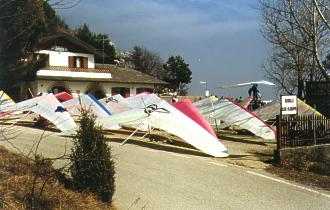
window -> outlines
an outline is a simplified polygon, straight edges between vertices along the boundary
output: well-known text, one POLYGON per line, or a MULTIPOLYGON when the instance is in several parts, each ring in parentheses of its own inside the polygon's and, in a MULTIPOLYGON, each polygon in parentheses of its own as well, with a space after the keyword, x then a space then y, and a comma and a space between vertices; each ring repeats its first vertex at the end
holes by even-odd
POLYGON ((120 87, 113 87, 112 90, 112 95, 120 94, 121 95, 126 98, 127 97, 131 96, 130 95, 130 88, 120 87))
POLYGON ((88 59, 87 57, 77 56, 69 56, 69 67, 72 68, 88 68, 88 59))
POLYGON ((136 90, 136 94, 143 93, 144 92, 153 93, 154 92, 152 88, 137 88, 136 90))

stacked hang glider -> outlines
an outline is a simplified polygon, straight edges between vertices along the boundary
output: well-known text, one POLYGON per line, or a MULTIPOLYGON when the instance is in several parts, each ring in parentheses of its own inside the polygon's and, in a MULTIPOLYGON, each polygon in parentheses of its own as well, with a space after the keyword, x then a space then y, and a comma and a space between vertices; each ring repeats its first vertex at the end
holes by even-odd
POLYGON ((62 105, 56 98, 53 94, 49 94, 41 96, 35 98, 24 101, 8 106, 4 107, 3 110, 8 113, 13 113, 23 111, 30 111, 38 114, 54 124, 56 127, 62 131, 70 130, 76 127, 76 125, 74 121, 68 112, 64 109, 62 105))
POLYGON ((180 111, 193 120, 207 131, 212 135, 217 138, 217 137, 213 129, 210 125, 205 117, 201 114, 199 112, 196 108, 191 102, 190 100, 186 99, 183 100, 178 102, 172 103, 173 106, 180 111))
POLYGON ((211 99, 204 99, 194 104, 199 111, 211 122, 214 122, 214 120, 221 120, 225 122, 227 126, 233 125, 237 125, 245 129, 250 131, 256 135, 266 139, 271 139, 275 140, 275 131, 265 122, 256 115, 252 113, 248 110, 230 99, 224 99, 214 102, 211 101, 211 99))
MULTIPOLYGON (((198 149, 210 155, 217 157, 226 157, 228 154, 226 147, 221 143, 212 135, 194 121, 168 103, 163 101, 154 94, 151 94, 146 96, 141 97, 140 108, 136 108, 101 119, 97 119, 97 123, 107 128, 119 127, 117 125, 129 125, 137 128, 144 129, 150 126, 159 129, 166 131, 181 138, 198 149)), ((138 107, 140 105, 136 105, 137 101, 134 100, 134 104, 138 107)))
MULTIPOLYGON (((267 121, 268 120, 276 119, 276 115, 278 115, 280 114, 280 110, 281 104, 280 106, 280 101, 277 100, 262 106, 254 111, 254 113, 262 119, 267 121)), ((307 104, 302 101, 298 98, 297 99, 298 111, 298 115, 316 115, 321 116, 323 115, 307 104)))
POLYGON ((69 111, 72 116, 79 116, 80 114, 80 109, 83 108, 88 110, 89 109, 98 117, 106 117, 110 115, 112 115, 111 114, 108 109, 105 108, 94 96, 90 94, 86 94, 86 95, 79 96, 79 97, 68 100, 62 103, 65 108, 69 111))

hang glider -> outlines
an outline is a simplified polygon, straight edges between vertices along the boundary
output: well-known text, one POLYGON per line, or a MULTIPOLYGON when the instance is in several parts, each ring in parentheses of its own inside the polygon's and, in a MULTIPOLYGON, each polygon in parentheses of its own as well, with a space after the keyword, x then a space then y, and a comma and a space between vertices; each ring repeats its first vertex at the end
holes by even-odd
POLYGON ((68 100, 73 99, 73 96, 66 92, 60 92, 62 93, 58 93, 54 95, 60 102, 63 102, 68 100))
POLYGON ((139 94, 135 96, 130 97, 125 100, 129 108, 141 108, 151 104, 156 104, 160 102, 161 100, 157 95, 153 94, 148 94, 144 92, 144 93, 139 94))
POLYGON ((112 115, 111 114, 108 109, 101 104, 93 95, 89 93, 90 94, 83 95, 69 100, 62 103, 63 105, 69 112, 72 116, 80 116, 80 109, 84 109, 88 110, 89 109, 98 117, 106 117, 110 115, 112 115))
POLYGON ((63 131, 67 131, 75 128, 76 126, 75 122, 67 111, 51 92, 51 94, 41 96, 20 102, 10 106, 6 107, 5 106, 5 110, 12 113, 23 111, 30 111, 40 115, 56 126, 59 130, 63 131))
MULTIPOLYGON (((264 105, 255 110, 254 113, 255 114, 265 121, 273 119, 276 119, 276 115, 280 115, 280 110, 281 108, 280 101, 277 100, 270 103, 264 105)), ((322 114, 298 98, 297 99, 298 111, 298 115, 315 115, 322 116, 322 114)))
POLYGON ((11 106, 9 105, 14 105, 15 103, 4 91, 0 91, 0 110, 4 107, 11 106))
POLYGON ((211 122, 217 120, 221 120, 225 122, 227 126, 234 125, 240 126, 240 127, 250 131, 256 135, 261 137, 265 139, 270 139, 275 140, 275 132, 270 125, 269 125, 264 121, 254 114, 236 102, 230 99, 221 99, 214 103, 210 100, 205 100, 194 104, 199 111, 211 122))
POLYGON ((253 96, 249 96, 249 97, 243 100, 240 104, 245 108, 247 108, 253 99, 253 96))
POLYGON ((110 111, 111 114, 114 114, 129 110, 129 108, 128 104, 123 97, 119 94, 112 96, 101 99, 99 101, 106 109, 110 111))
POLYGON ((202 115, 200 113, 194 106, 189 99, 184 99, 184 100, 170 104, 180 111, 193 120, 207 131, 212 135, 217 138, 217 136, 205 117, 202 115))
POLYGON ((225 85, 221 85, 215 88, 221 89, 234 88, 249 86, 250 86, 254 84, 260 84, 274 86, 275 84, 268 81, 262 80, 258 81, 256 81, 244 83, 232 84, 225 85))
POLYGON ((194 121, 171 105, 164 101, 159 100, 158 103, 149 104, 142 108, 133 109, 128 111, 97 120, 96 122, 104 127, 111 129, 120 125, 129 125, 138 128, 142 128, 151 127, 163 130, 181 138, 198 149, 212 156, 219 157, 226 157, 228 154, 226 147, 217 139, 194 121))

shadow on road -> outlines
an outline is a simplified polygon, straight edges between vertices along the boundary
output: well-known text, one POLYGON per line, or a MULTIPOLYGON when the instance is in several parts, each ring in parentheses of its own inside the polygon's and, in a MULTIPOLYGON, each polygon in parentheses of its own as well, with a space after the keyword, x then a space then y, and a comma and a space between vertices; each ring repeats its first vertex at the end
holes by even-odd
MULTIPOLYGON (((176 146, 166 145, 162 145, 158 143, 148 142, 141 141, 139 140, 130 139, 125 143, 139 146, 152 149, 163 151, 173 152, 181 154, 185 154, 189 155, 207 157, 213 157, 198 151, 188 148, 183 148, 176 146)), ((107 137, 107 140, 110 142, 122 143, 124 140, 123 138, 109 137, 107 137)))

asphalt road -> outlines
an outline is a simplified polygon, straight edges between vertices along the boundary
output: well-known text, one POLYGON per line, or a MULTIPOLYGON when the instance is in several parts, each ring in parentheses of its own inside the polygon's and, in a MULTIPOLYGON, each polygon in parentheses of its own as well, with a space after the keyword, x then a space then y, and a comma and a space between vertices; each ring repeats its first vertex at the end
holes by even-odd
MULTIPOLYGON (((114 201, 116 206, 120 209, 195 209, 330 209, 330 194, 319 190, 310 188, 275 177, 260 170, 253 170, 228 164, 220 159, 200 156, 193 154, 183 154, 176 152, 171 152, 146 144, 137 145, 132 141, 128 141, 127 145, 121 146, 119 142, 111 142, 112 150, 115 155, 117 172, 116 177, 116 191, 114 201)), ((55 157, 63 154, 65 150, 70 153, 71 141, 54 134, 46 132, 44 137, 37 150, 47 157, 55 157)), ((22 128, 19 136, 11 141, 22 153, 28 153, 33 144, 41 135, 40 131, 28 128, 22 128)), ((12 150, 16 150, 7 141, 0 141, 0 144, 12 150)), ((65 161, 55 163, 56 168, 63 165, 65 161)))

